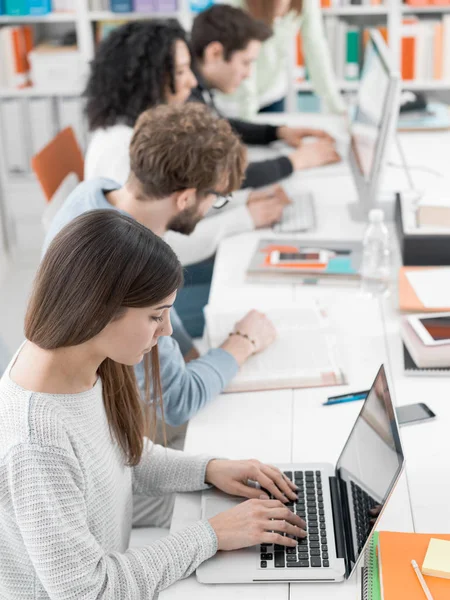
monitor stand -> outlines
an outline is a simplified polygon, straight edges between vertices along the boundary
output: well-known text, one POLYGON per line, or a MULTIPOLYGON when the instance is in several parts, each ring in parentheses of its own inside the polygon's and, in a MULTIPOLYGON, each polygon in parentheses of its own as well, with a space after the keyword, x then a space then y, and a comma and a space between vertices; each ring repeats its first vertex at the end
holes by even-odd
MULTIPOLYGON (((371 209, 381 209, 384 213, 385 222, 393 222, 395 219, 395 201, 398 190, 382 190, 377 196, 376 201, 366 202, 359 202, 349 205, 349 210, 352 220, 356 222, 368 222, 368 215, 371 209)), ((398 135, 394 135, 395 142, 400 158, 404 173, 408 183, 410 191, 415 192, 415 187, 407 161, 398 135)))
POLYGON ((384 214, 384 220, 387 222, 393 222, 395 218, 395 202, 397 191, 393 190, 386 190, 381 192, 375 202, 371 202, 369 206, 360 202, 350 204, 348 208, 352 220, 359 223, 364 222, 368 222, 370 209, 381 209, 384 214))

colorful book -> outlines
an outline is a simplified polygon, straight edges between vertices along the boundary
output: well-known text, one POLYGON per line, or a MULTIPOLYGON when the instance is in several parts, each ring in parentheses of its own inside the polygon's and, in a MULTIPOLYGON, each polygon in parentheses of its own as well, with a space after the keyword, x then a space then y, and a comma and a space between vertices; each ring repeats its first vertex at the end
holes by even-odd
POLYGON ((134 0, 134 7, 136 12, 151 13, 155 11, 155 0, 134 0))
POLYGON ((157 12, 168 13, 174 12, 178 10, 178 4, 177 0, 156 0, 155 5, 155 9, 157 12))
POLYGON ((28 9, 29 15, 42 15, 50 13, 52 10, 51 0, 28 0, 29 4, 28 9))
POLYGON ((13 16, 23 16, 29 14, 29 5, 28 0, 4 0, 5 14, 13 16))
POLYGON ((377 551, 379 532, 374 532, 365 553, 364 560, 364 565, 362 569, 361 584, 361 600, 381 600, 381 594, 377 551))
POLYGON ((133 4, 132 0, 110 0, 110 8, 112 12, 121 13, 128 13, 133 11, 133 4))
POLYGON ((347 29, 346 40, 346 51, 345 74, 345 80, 359 80, 360 50, 360 29, 357 27, 350 27, 347 29))
MULTIPOLYGON (((416 561, 421 570, 424 561, 429 543, 431 538, 450 540, 450 535, 436 534, 403 533, 383 531, 379 533, 378 550, 378 557, 380 577, 381 600, 425 600, 425 595, 411 564, 412 559, 416 561)), ((441 578, 424 575, 424 578, 434 600, 448 600, 450 596, 450 580, 441 578)))
POLYGON ((247 274, 248 280, 265 282, 274 281, 281 283, 300 283, 304 280, 329 280, 333 281, 348 280, 358 280, 362 254, 362 242, 341 242, 325 240, 295 240, 275 238, 260 241, 248 267, 247 274), (280 262, 275 262, 277 255, 281 258, 280 262), (296 259, 297 254, 301 260, 296 259))

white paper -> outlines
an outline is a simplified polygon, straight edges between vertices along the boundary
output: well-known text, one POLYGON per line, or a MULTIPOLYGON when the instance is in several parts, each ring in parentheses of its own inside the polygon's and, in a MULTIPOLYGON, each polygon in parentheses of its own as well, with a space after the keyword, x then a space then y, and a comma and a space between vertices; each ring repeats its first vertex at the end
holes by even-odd
MULTIPOLYGON (((263 311, 273 323, 277 331, 277 337, 274 343, 264 351, 251 357, 241 369, 234 382, 230 385, 230 389, 242 385, 257 388, 259 382, 267 386, 276 387, 276 382, 291 382, 293 387, 308 387, 319 385, 326 373, 336 374, 337 380, 343 374, 337 363, 333 336, 329 330, 327 321, 319 308, 314 306, 269 308, 263 311)), ((243 309, 224 312, 217 311, 208 306, 205 310, 208 337, 212 347, 219 345, 233 329, 234 325, 247 311, 243 309)))
POLYGON ((410 271, 406 273, 408 280, 422 304, 427 308, 445 308, 450 307, 450 268, 439 267, 441 268, 414 271, 410 271))

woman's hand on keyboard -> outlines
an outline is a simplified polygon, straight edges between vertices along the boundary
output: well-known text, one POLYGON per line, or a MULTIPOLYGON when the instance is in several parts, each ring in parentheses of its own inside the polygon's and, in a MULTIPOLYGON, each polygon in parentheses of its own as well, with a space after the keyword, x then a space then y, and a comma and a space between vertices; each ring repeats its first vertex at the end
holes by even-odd
POLYGON ((249 547, 258 544, 278 544, 293 547, 297 546, 297 541, 287 536, 291 535, 300 538, 306 537, 304 521, 285 506, 277 500, 252 499, 242 503, 208 520, 218 537, 218 550, 232 550, 249 547))
POLYGON ((300 170, 322 166, 341 161, 340 157, 336 150, 334 143, 326 139, 321 139, 317 141, 303 144, 288 156, 293 166, 294 170, 300 170))
POLYGON ((298 498, 295 484, 291 481, 276 467, 262 463, 257 460, 227 460, 213 459, 207 465, 205 477, 206 482, 231 495, 257 499, 269 499, 268 493, 281 502, 295 502, 298 498), (261 486, 255 488, 255 482, 261 486), (247 483, 252 481, 253 485, 247 483))

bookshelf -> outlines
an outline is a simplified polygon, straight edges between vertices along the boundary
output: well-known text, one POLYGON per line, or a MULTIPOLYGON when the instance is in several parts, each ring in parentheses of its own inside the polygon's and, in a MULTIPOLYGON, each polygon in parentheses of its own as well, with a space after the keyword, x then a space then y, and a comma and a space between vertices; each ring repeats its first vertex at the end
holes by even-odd
MULTIPOLYGON (((155 18, 177 18, 187 30, 191 27, 192 19, 188 0, 178 0, 178 9, 173 12, 134 13, 118 13, 107 10, 89 10, 93 6, 90 0, 74 0, 75 11, 71 12, 57 12, 36 16, 16 16, 0 15, 0 27, 24 24, 33 26, 38 39, 63 31, 75 30, 78 48, 86 67, 93 58, 95 50, 95 31, 98 23, 105 21, 122 21, 155 18)), ((383 25, 387 28, 391 53, 397 65, 401 65, 401 55, 402 19, 416 15, 420 21, 443 18, 450 13, 450 5, 437 5, 415 6, 404 4, 399 0, 384 0, 383 4, 371 5, 366 3, 352 4, 331 0, 331 6, 322 9, 325 23, 334 20, 361 27, 383 25)), ((54 85, 30 87, 22 89, 0 86, 0 153, 4 156, 11 154, 5 143, 4 117, 1 112, 4 103, 17 102, 20 107, 20 114, 25 114, 48 101, 55 116, 53 129, 68 123, 61 115, 68 106, 79 102, 81 112, 83 85, 62 86, 55 81, 54 85)), ((25 186, 40 198, 40 192, 28 170, 11 172, 5 165, 5 160, 0 160, 0 179, 3 189, 3 197, 7 196, 9 205, 13 206, 15 201, 14 194, 9 192, 20 184, 25 186)), ((301 74, 295 66, 294 50, 292 56, 292 68, 289 79, 288 110, 297 110, 297 97, 300 92, 314 92, 311 81, 299 80, 301 74)), ((450 74, 448 79, 431 80, 422 78, 404 83, 406 89, 427 91, 431 94, 450 94, 450 74)), ((342 93, 351 94, 358 90, 358 80, 346 79, 341 72, 338 76, 337 84, 342 93)), ((32 140, 26 139, 28 163, 33 151, 32 140)), ((25 116, 23 121, 27 127, 31 119, 25 116)))

